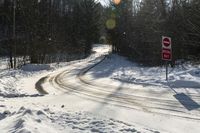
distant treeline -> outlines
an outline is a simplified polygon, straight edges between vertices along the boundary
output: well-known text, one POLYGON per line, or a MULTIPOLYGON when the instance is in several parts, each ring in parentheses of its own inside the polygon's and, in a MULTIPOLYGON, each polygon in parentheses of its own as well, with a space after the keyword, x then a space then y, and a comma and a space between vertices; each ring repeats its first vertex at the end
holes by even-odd
POLYGON ((108 32, 110 43, 112 43, 114 51, 126 56, 133 60, 143 63, 147 65, 158 65, 162 64, 161 57, 161 36, 169 36, 172 38, 173 62, 178 59, 193 60, 198 60, 199 62, 200 56, 200 0, 135 0, 121 0, 120 4, 111 4, 107 11, 110 15, 110 22, 108 22, 108 32))
POLYGON ((49 55, 54 55, 63 54, 67 53, 67 55, 74 54, 78 54, 87 56, 90 52, 92 43, 97 42, 100 37, 100 20, 101 14, 100 12, 103 7, 98 3, 94 0, 5 0, 0 2, 0 49, 1 55, 9 55, 11 60, 11 67, 14 67, 16 64, 13 57, 18 56, 29 56, 31 63, 47 63, 45 57, 49 55), (15 28, 14 25, 14 20, 15 22, 15 28), (16 4, 16 9, 14 8, 16 4))

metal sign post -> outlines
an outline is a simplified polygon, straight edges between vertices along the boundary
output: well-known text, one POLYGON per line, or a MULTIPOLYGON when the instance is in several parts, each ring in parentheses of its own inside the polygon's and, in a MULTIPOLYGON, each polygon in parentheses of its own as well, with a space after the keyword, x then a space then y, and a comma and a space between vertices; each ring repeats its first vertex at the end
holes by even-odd
POLYGON ((166 81, 168 81, 168 61, 166 61, 166 81))
POLYGON ((171 43, 171 39, 172 38, 163 36, 162 39, 162 60, 166 61, 165 62, 166 68, 166 79, 168 82, 168 61, 171 61, 172 59, 172 54, 171 43))

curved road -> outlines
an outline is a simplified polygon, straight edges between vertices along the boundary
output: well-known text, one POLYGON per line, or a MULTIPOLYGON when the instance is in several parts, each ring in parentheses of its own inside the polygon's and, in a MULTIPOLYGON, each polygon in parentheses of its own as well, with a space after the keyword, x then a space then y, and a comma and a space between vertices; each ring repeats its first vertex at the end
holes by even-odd
MULTIPOLYGON (((174 92, 169 90, 164 92, 164 94, 159 91, 151 91, 143 89, 141 90, 136 90, 129 88, 124 88, 122 87, 109 85, 91 81, 84 76, 87 71, 94 67, 103 61, 107 56, 101 55, 102 56, 97 56, 89 60, 84 60, 75 64, 71 65, 70 69, 63 71, 56 75, 49 75, 45 81, 50 83, 53 87, 69 95, 71 94, 76 95, 100 102, 111 104, 117 106, 139 110, 146 112, 158 114, 162 115, 166 115, 178 117, 185 119, 190 119, 200 121, 200 112, 199 108, 194 110, 188 110, 173 96, 174 92), (121 91, 123 90, 132 90, 132 93, 128 93, 128 91, 121 91), (142 95, 137 95, 137 93, 144 94, 142 95), (134 95, 134 91, 137 92, 134 95)), ((196 101, 200 102, 200 96, 195 96, 194 94, 193 99, 196 101)), ((187 103, 187 106, 193 106, 190 101, 184 101, 184 98, 182 102, 187 103)))

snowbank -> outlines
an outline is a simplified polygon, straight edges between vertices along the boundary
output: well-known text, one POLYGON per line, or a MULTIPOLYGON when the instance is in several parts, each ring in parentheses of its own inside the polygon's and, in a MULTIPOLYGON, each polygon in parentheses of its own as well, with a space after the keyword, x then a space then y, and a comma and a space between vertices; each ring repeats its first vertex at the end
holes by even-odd
POLYGON ((8 68, 9 64, 9 59, 5 57, 0 57, 0 71, 8 68))
POLYGON ((116 132, 139 132, 152 133, 156 133, 156 131, 145 129, 139 128, 129 124, 122 121, 118 121, 113 119, 99 117, 92 114, 88 112, 78 111, 79 112, 74 111, 70 111, 66 112, 58 111, 59 112, 52 111, 48 108, 42 110, 40 109, 30 109, 22 107, 17 111, 11 112, 9 110, 5 111, 2 113, 0 113, 0 126, 1 132, 5 133, 9 132, 22 133, 43 133, 44 131, 48 133, 67 133, 65 132, 75 133, 82 132, 80 133, 97 132, 101 133, 116 132))
POLYGON ((102 78, 108 78, 124 82, 131 84, 137 84, 153 86, 164 86, 169 84, 171 87, 178 88, 199 88, 200 90, 200 65, 193 66, 189 64, 180 65, 175 67, 176 68, 169 68, 169 79, 168 83, 166 82, 165 73, 165 67, 145 67, 139 64, 130 62, 125 58, 118 55, 113 54, 97 66, 89 71, 88 74, 93 76, 93 78, 101 79, 102 78))
POLYGON ((25 109, 24 107, 21 107, 18 111, 14 112, 6 111, 3 113, 1 113, 2 117, 2 119, 0 122, 0 126, 1 132, 7 133, 6 132, 25 133, 37 133, 42 132, 44 131, 49 133, 53 133, 58 132, 52 127, 51 120, 47 114, 44 111, 38 110, 25 109))
POLYGON ((5 97, 9 98, 16 97, 25 97, 33 95, 35 95, 35 96, 39 93, 35 93, 33 94, 28 91, 22 90, 22 88, 20 88, 20 86, 22 79, 24 79, 38 75, 42 73, 46 73, 52 71, 53 68, 48 65, 40 65, 28 64, 24 66, 23 65, 22 69, 15 69, 17 70, 9 69, 5 69, 0 71, 0 97, 5 97))

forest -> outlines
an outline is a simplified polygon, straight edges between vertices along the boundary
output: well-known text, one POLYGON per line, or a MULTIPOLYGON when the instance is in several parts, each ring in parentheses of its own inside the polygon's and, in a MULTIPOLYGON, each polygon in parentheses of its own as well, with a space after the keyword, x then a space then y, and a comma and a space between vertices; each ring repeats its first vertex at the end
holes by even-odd
POLYGON ((168 36, 172 38, 172 49, 173 53, 172 57, 173 59, 171 63, 173 65, 178 60, 190 61, 195 62, 199 62, 200 56, 200 0, 135 0, 115 0, 119 4, 111 4, 110 14, 110 19, 108 23, 109 28, 108 31, 108 35, 110 40, 113 45, 113 51, 125 56, 129 57, 129 59, 147 65, 160 65, 164 63, 161 59, 161 42, 162 36, 168 36))
POLYGON ((179 60, 199 62, 200 54, 200 0, 112 0, 108 1, 104 0, 107 4, 103 6, 98 2, 94 0, 0 0, 0 56, 8 56, 10 59, 10 68, 16 68, 18 64, 17 63, 16 57, 22 57, 25 61, 27 57, 31 63, 49 63, 59 61, 67 61, 67 58, 76 55, 80 55, 76 58, 83 58, 88 56, 91 52, 92 43, 107 43, 113 46, 113 52, 127 57, 131 60, 147 65, 162 65, 163 61, 161 59, 161 40, 162 36, 168 36, 172 38, 172 43, 173 59, 171 63, 172 64, 179 60))
POLYGON ((100 11, 102 6, 98 3, 94 2, 94 0, 7 0, 1 1, 0 8, 0 38, 0 55, 7 56, 10 58, 10 64, 11 68, 17 67, 17 62, 16 57, 29 58, 30 63, 49 63, 57 61, 57 58, 62 61, 67 61, 66 58, 76 55, 76 58, 83 58, 90 54, 91 46, 93 43, 98 42, 99 37, 100 25, 99 21, 100 19, 100 11))

